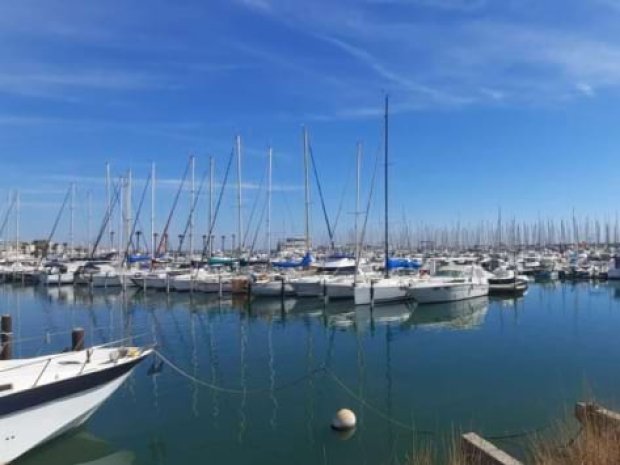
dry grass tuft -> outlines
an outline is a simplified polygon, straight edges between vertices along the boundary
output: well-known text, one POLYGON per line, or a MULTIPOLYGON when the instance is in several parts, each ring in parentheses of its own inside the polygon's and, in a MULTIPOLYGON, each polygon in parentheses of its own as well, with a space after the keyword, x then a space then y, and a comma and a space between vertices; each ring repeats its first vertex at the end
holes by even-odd
POLYGON ((615 428, 601 428, 587 416, 579 434, 571 436, 566 425, 561 426, 558 433, 551 439, 537 441, 533 444, 531 452, 532 462, 536 465, 620 465, 620 430, 615 428))
MULTIPOLYGON (((528 459, 524 462, 528 465, 620 465, 620 428, 608 425, 602 426, 594 421, 592 417, 586 416, 583 420, 581 429, 577 430, 575 426, 575 421, 569 418, 560 422, 548 436, 534 438, 524 452, 528 459)), ((407 458, 406 465, 475 465, 475 460, 468 459, 463 455, 460 445, 460 435, 454 433, 447 444, 447 457, 440 457, 437 448, 430 444, 418 447, 407 458)))

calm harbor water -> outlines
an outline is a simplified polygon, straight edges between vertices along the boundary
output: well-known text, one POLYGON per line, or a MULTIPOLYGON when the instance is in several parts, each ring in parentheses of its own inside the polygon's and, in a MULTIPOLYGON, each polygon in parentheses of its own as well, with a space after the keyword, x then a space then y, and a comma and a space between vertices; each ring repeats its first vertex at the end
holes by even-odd
POLYGON ((132 335, 139 344, 156 342, 161 352, 194 380, 184 377, 165 364, 160 374, 150 375, 151 361, 144 363, 84 428, 36 450, 17 463, 21 464, 69 465, 81 463, 132 464, 226 463, 231 464, 371 464, 402 463, 413 442, 412 426, 431 441, 454 430, 473 430, 491 436, 539 428, 567 415, 576 400, 593 397, 611 407, 620 407, 620 337, 620 283, 532 285, 523 299, 482 299, 430 306, 396 305, 355 309, 352 304, 325 305, 315 300, 260 301, 222 300, 196 295, 109 291, 95 292, 71 288, 0 287, 0 312, 13 314, 15 338, 14 356, 29 356, 60 350, 70 345, 69 329, 84 326, 89 344, 98 344, 132 335), (329 422, 335 411, 346 405, 357 412, 359 426, 351 437, 344 438, 330 431, 329 422))

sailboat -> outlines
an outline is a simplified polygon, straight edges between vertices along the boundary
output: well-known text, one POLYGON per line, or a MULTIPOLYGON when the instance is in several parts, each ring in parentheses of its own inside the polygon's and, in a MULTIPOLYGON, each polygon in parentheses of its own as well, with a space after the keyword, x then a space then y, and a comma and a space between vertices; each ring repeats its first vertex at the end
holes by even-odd
POLYGON ((0 361, 0 435, 3 439, 3 445, 0 449, 0 463, 9 463, 39 445, 81 425, 89 419, 97 410, 123 383, 139 363, 152 353, 152 348, 96 346, 85 350, 79 350, 32 358, 0 361))
MULTIPOLYGON (((291 283, 297 296, 302 297, 324 297, 330 295, 330 287, 332 283, 336 284, 332 291, 333 298, 353 297, 352 287, 346 283, 353 283, 356 270, 359 265, 357 256, 353 257, 346 254, 338 253, 332 253, 320 261, 310 264, 315 273, 291 279, 291 283)), ((358 221, 359 201, 360 171, 362 150, 361 143, 358 143, 356 157, 356 192, 355 223, 355 242, 358 243, 358 221)), ((328 231, 332 238, 330 229, 328 226, 328 231)))
MULTIPOLYGON (((310 251, 309 222, 309 195, 308 172, 308 135, 305 127, 303 130, 303 146, 305 185, 305 253, 301 259, 297 260, 272 260, 270 264, 272 268, 278 268, 284 270, 291 270, 299 268, 308 268, 314 260, 310 251)), ((255 296, 291 296, 295 295, 295 289, 290 281, 291 277, 288 273, 278 272, 271 271, 252 276, 251 293, 255 296)), ((270 149, 269 164, 270 171, 269 178, 269 192, 271 192, 271 151, 270 149)))
POLYGON ((384 220, 384 276, 381 278, 372 278, 354 283, 353 287, 354 301, 356 305, 363 305, 387 302, 395 302, 409 300, 411 297, 411 289, 414 284, 414 279, 406 276, 390 276, 389 241, 388 206, 388 110, 389 103, 387 94, 385 100, 384 125, 384 220))

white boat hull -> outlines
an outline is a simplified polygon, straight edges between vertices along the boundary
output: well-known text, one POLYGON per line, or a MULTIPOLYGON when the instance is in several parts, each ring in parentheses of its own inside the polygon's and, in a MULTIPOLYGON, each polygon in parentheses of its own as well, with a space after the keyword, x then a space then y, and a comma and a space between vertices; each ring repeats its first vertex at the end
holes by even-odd
POLYGON ((608 279, 613 280, 620 280, 620 268, 612 268, 608 269, 608 279))
POLYGON ((232 283, 230 279, 222 279, 221 281, 209 280, 210 281, 198 280, 196 283, 196 288, 199 292, 210 293, 220 293, 220 289, 222 293, 228 293, 232 292, 232 283))
POLYGON ((354 299, 354 288, 352 280, 351 282, 337 282, 327 283, 326 288, 327 296, 331 299, 354 299))
POLYGON ((73 285, 75 277, 73 272, 68 273, 55 273, 51 274, 43 273, 39 274, 39 283, 47 286, 54 285, 73 285))
POLYGON ((290 283, 296 295, 300 297, 320 297, 324 295, 324 281, 321 279, 317 279, 313 280, 294 281, 290 283))
POLYGON ((54 390, 54 386, 42 386, 36 396, 31 396, 26 400, 17 401, 23 403, 33 403, 32 407, 21 408, 10 413, 6 413, 0 416, 0 436, 4 445, 0 449, 0 463, 4 464, 12 461, 39 445, 52 439, 82 424, 92 416, 105 400, 109 398, 121 385, 131 373, 136 363, 132 363, 120 372, 111 376, 109 380, 95 381, 90 388, 83 390, 75 390, 63 397, 58 398, 58 390, 54 390), (44 399, 49 396, 49 400, 44 399))
POLYGON ((429 284, 425 283, 411 288, 411 296, 419 303, 435 303, 456 301, 485 296, 489 294, 489 285, 481 283, 477 284, 470 283, 448 284, 450 283, 438 284, 429 284))
POLYGON ((291 296, 296 295, 293 286, 288 283, 281 284, 283 283, 280 281, 270 281, 268 282, 258 282, 252 283, 251 290, 252 295, 257 296, 273 297, 286 296, 291 296))
POLYGON ((195 279, 182 278, 180 279, 170 279, 170 288, 178 292, 192 292, 197 290, 197 283, 195 279))
MULTIPOLYGON (((119 287, 122 285, 121 276, 115 273, 113 274, 108 273, 104 274, 103 273, 99 274, 92 274, 92 287, 98 288, 119 287)), ((128 278, 127 283, 131 282, 128 278)))
POLYGON ((388 283, 386 284, 378 283, 371 285, 370 283, 362 282, 364 283, 359 283, 353 288, 354 292, 354 300, 356 305, 367 305, 372 303, 377 304, 391 302, 396 302, 408 300, 410 299, 410 286, 396 283, 388 283))

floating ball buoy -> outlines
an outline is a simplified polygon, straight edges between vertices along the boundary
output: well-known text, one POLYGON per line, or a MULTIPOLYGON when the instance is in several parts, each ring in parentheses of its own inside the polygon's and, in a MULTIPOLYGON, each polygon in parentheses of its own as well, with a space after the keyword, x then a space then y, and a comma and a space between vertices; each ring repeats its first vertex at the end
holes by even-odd
POLYGON ((332 421, 332 428, 338 431, 345 431, 354 429, 356 425, 356 417, 353 411, 346 409, 340 409, 336 414, 332 421))

